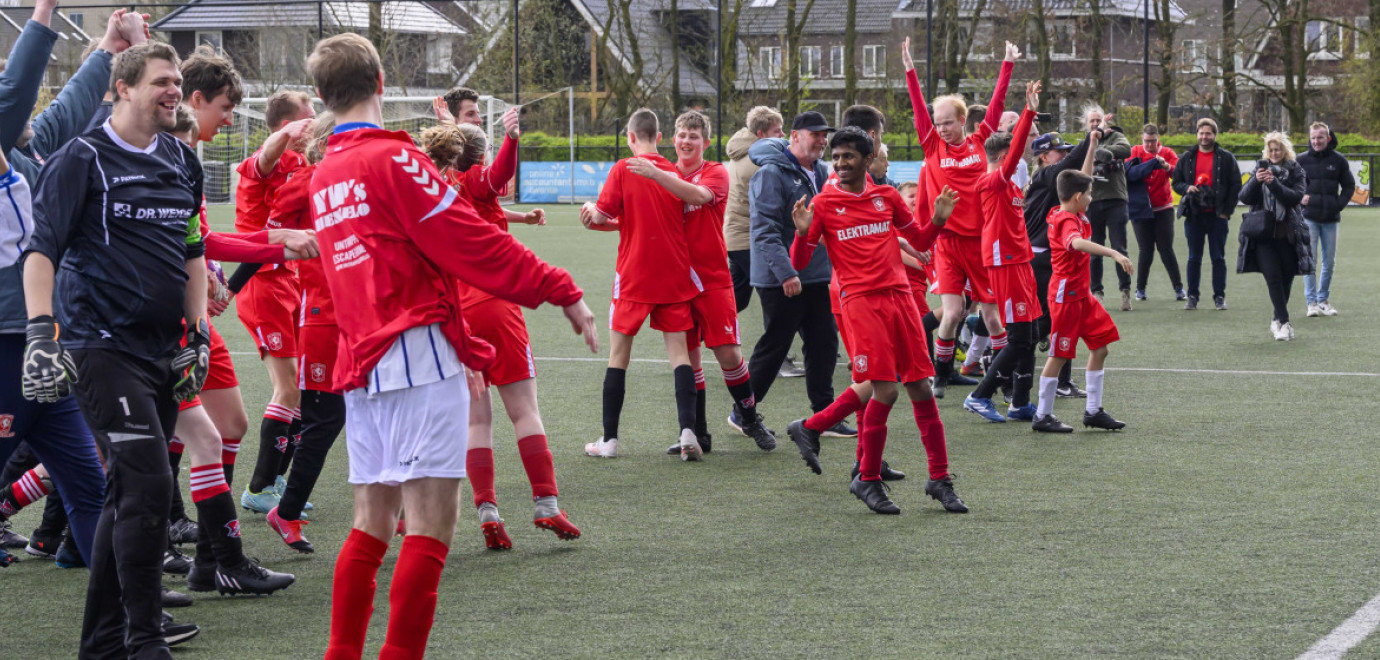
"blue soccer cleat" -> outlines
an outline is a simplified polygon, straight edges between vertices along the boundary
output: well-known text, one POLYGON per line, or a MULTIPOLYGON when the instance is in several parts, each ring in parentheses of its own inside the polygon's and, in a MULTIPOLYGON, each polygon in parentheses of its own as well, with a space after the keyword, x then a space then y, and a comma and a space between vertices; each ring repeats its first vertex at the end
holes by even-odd
POLYGON ((266 514, 279 505, 280 496, 271 486, 258 493, 252 493, 247 486, 240 500, 242 508, 258 513, 266 514))
POLYGON ((990 398, 976 398, 970 394, 965 399, 963 405, 965 409, 978 415, 990 422, 997 423, 1005 423, 1006 419, 1002 414, 997 411, 995 406, 990 398))
MULTIPOLYGON (((280 500, 283 495, 287 484, 285 476, 280 475, 275 478, 275 483, 268 488, 274 491, 280 500)), ((302 510, 305 511, 310 511, 314 509, 314 505, 309 501, 304 503, 302 510)))
POLYGON ((1019 407, 1011 407, 1008 412, 1007 418, 1012 421, 1034 421, 1037 410, 1036 404, 1029 404, 1019 407))

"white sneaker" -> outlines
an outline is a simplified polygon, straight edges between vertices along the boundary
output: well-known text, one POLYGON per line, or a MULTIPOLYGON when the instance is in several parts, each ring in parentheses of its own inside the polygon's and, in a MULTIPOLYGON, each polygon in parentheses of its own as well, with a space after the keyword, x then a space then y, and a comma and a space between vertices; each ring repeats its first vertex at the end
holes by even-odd
POLYGON ((1338 310, 1331 306, 1329 301, 1324 301, 1318 302, 1318 309, 1323 316, 1334 316, 1338 314, 1338 310))
POLYGON ((1272 320, 1270 326, 1273 337, 1277 340, 1283 340, 1284 338, 1281 333, 1281 324, 1276 320, 1272 320))
POLYGON ((1321 311, 1319 305, 1315 303, 1310 303, 1307 307, 1307 317, 1317 317, 1321 315, 1321 311))
POLYGON ((683 429, 680 436, 681 457, 683 461, 699 461, 702 457, 703 453, 693 429, 683 429))
POLYGON ((1287 322, 1281 325, 1281 333, 1284 334, 1284 341, 1293 340, 1295 337, 1294 329, 1291 323, 1287 322))
POLYGON ((606 458, 614 458, 618 456, 618 438, 605 439, 602 437, 596 441, 585 445, 585 451, 588 456, 606 458))

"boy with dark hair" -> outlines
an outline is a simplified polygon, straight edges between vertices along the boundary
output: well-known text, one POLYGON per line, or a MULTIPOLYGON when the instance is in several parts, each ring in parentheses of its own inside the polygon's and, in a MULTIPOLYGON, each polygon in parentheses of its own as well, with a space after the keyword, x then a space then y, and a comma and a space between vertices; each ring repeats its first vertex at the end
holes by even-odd
POLYGON ((1053 416, 1053 410, 1060 369, 1076 355, 1077 342, 1082 339, 1090 351, 1086 374, 1088 394, 1083 423, 1087 427, 1115 430, 1123 428, 1126 424, 1116 420, 1102 408, 1104 367, 1109 345, 1119 339, 1116 325, 1101 304, 1090 295, 1089 278, 1090 254, 1113 258, 1130 276, 1135 270, 1129 258, 1117 251, 1091 241, 1092 226, 1084 213, 1091 202, 1092 176, 1082 171, 1069 170, 1059 174, 1056 186, 1062 204, 1049 215, 1049 242, 1054 273, 1050 288, 1049 300, 1052 323, 1049 356, 1042 371, 1038 409, 1032 428, 1036 432, 1070 433, 1073 429, 1053 416))
MULTIPOLYGON (((804 197, 795 203, 791 216, 797 232, 790 252, 794 267, 804 267, 822 239, 839 273, 843 318, 852 343, 854 378, 870 381, 873 393, 864 413, 859 474, 851 482, 850 491, 876 513, 898 514, 901 510, 887 497, 881 474, 889 413, 898 396, 897 381, 902 382, 913 403, 914 416, 929 459, 930 478, 925 491, 951 511, 967 511, 953 489, 948 469, 944 430, 928 379, 934 372, 923 346, 923 328, 904 275, 896 239, 898 232, 913 245, 928 245, 938 228, 928 228, 930 235, 925 237, 897 190, 869 182, 867 174, 873 155, 873 141, 860 128, 844 127, 829 142, 837 181, 826 183, 807 208, 804 197)), ((934 201, 935 214, 947 217, 957 196, 947 187, 934 201)), ((823 422, 803 421, 805 428, 818 429, 823 422)), ((815 415, 828 415, 829 409, 815 415)))
POLYGON ((610 312, 610 356, 603 389, 603 436, 584 447, 587 455, 606 458, 617 457, 619 424, 625 395, 625 381, 633 341, 643 322, 650 317, 652 329, 662 331, 674 375, 681 460, 700 460, 703 450, 694 429, 696 416, 696 387, 685 336, 694 326, 691 302, 704 288, 693 270, 685 233, 684 203, 661 186, 634 175, 638 159, 679 178, 676 167, 658 153, 655 147, 661 138, 656 114, 645 107, 631 114, 625 134, 633 156, 613 165, 597 202, 584 204, 579 214, 585 227, 601 231, 619 230, 619 246, 610 312))

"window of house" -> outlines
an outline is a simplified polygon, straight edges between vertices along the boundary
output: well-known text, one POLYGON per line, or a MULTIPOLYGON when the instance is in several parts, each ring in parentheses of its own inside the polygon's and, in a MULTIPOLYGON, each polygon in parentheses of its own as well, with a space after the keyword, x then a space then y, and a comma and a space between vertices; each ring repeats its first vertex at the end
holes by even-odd
POLYGON ((68 12, 67 15, 68 20, 78 29, 84 31, 84 12, 68 12))
POLYGON ((431 35, 427 36, 426 49, 427 72, 431 74, 446 74, 452 72, 452 38, 448 35, 431 35))
POLYGON ((818 46, 804 46, 800 48, 800 76, 808 78, 816 78, 820 77, 821 57, 822 49, 818 46))
POLYGON ((776 79, 782 77, 783 66, 782 65, 782 49, 779 47, 759 47, 759 70, 764 73, 770 78, 776 79))
POLYGON ((877 78, 884 77, 886 72, 885 61, 885 47, 880 45, 864 45, 863 77, 868 78, 877 78))
POLYGON ((830 72, 833 77, 842 79, 845 75, 844 64, 844 58, 845 48, 842 46, 831 46, 830 53, 830 72))
POLYGON ((1357 58, 1370 58, 1370 24, 1368 15, 1355 18, 1355 32, 1353 33, 1354 45, 1353 52, 1357 58))
POLYGON ((1305 28, 1305 47, 1311 57, 1336 57, 1340 52, 1341 35, 1337 26, 1321 21, 1308 21, 1305 28))
POLYGON ((1195 71, 1206 71, 1207 55, 1203 41, 1199 40, 1184 40, 1181 44, 1181 65, 1184 70, 1195 71))
POLYGON ((194 34, 197 46, 205 44, 212 46, 217 52, 222 50, 223 35, 222 31, 198 31, 194 34))
POLYGON ((1049 28, 1050 51, 1053 59, 1073 59, 1076 55, 1076 26, 1070 21, 1055 21, 1049 28))
POLYGON ((772 7, 776 4, 776 0, 751 0, 750 7, 759 8, 772 7))

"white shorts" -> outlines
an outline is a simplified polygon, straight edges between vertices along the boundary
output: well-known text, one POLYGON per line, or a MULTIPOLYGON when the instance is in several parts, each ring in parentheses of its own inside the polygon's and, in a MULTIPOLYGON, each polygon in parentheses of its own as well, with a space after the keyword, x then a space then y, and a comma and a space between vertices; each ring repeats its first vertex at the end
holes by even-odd
POLYGON ((466 377, 462 374, 447 379, 414 387, 369 394, 364 387, 345 392, 347 445, 350 483, 397 485, 410 480, 425 478, 465 478, 470 399, 466 377))

